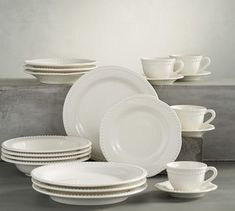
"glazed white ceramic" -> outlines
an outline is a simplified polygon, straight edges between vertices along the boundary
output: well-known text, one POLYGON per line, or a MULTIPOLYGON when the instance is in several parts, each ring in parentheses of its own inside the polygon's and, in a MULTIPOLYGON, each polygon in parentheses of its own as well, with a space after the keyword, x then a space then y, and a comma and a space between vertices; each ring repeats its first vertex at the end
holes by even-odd
POLYGON ((206 124, 208 125, 204 125, 200 128, 196 130, 182 130, 182 136, 185 137, 190 137, 201 138, 206 132, 211 131, 215 129, 215 126, 210 124, 206 124))
POLYGON ((121 185, 126 184, 131 182, 135 182, 145 178, 147 174, 146 170, 140 167, 129 164, 120 163, 104 162, 87 162, 83 163, 77 162, 64 162, 41 167, 34 170, 31 172, 32 178, 44 183, 62 186, 78 187, 82 187, 86 188, 91 187, 99 187, 121 185))
POLYGON ((130 190, 136 188, 137 188, 145 184, 147 180, 146 179, 142 179, 136 182, 130 183, 129 183, 122 185, 111 187, 113 186, 101 188, 86 188, 72 187, 60 186, 43 183, 32 178, 32 182, 39 187, 44 188, 50 190, 60 191, 69 192, 74 192, 84 194, 95 193, 99 193, 116 192, 130 190))
POLYGON ((170 106, 153 96, 141 94, 143 95, 137 95, 127 98, 110 108, 105 114, 101 122, 100 131, 100 143, 102 151, 107 161, 116 162, 130 163, 138 165, 146 169, 148 173, 148 176, 153 176, 165 169, 167 163, 175 160, 180 152, 182 142, 180 122, 175 113, 170 107, 170 106))
POLYGON ((186 73, 182 79, 179 80, 187 82, 194 81, 198 81, 202 79, 202 78, 211 74, 211 72, 207 71, 202 71, 195 74, 192 74, 186 75, 186 73))
POLYGON ((91 146, 91 142, 87 139, 79 137, 67 136, 32 136, 28 137, 23 137, 11 139, 3 142, 2 144, 2 148, 3 148, 10 151, 26 153, 61 153, 70 152, 76 150, 81 150, 91 146))
POLYGON ((57 73, 41 72, 37 72, 29 70, 28 71, 27 69, 23 71, 26 73, 32 75, 36 78, 42 83, 49 84, 72 84, 76 81, 83 75, 88 72, 82 72, 62 73, 57 73))
POLYGON ((101 205, 117 203, 125 200, 129 197, 137 194, 143 191, 147 188, 147 184, 141 186, 137 188, 126 191, 122 191, 113 193, 109 193, 105 194, 106 193, 86 194, 75 194, 77 193, 72 194, 71 192, 54 191, 42 188, 39 187, 34 184, 33 185, 33 189, 43 194, 49 195, 51 198, 53 200, 60 203, 76 205, 101 205))
POLYGON ((164 181, 166 182, 163 182, 155 184, 155 187, 162 191, 167 192, 170 196, 178 198, 197 198, 202 197, 207 193, 217 189, 217 185, 213 184, 214 183, 209 183, 201 187, 200 189, 191 191, 186 191, 174 190, 174 189, 169 181, 164 181))
POLYGON ((188 105, 174 105, 170 107, 175 110, 180 120, 182 126, 182 130, 188 130, 192 131, 197 130, 203 127, 204 127, 213 121, 216 116, 216 115, 215 111, 211 109, 207 109, 207 108, 202 106, 188 105), (204 118, 207 113, 210 113, 211 115, 211 116, 208 120, 204 121, 204 118))
POLYGON ((147 78, 155 78, 164 79, 168 78, 174 73, 180 73, 184 66, 184 64, 182 61, 167 57, 158 57, 154 58, 141 58, 143 70, 147 78))
POLYGON ((26 64, 25 69, 28 70, 35 72, 41 72, 52 73, 50 72, 57 73, 65 73, 80 72, 84 72, 89 71, 96 68, 96 65, 87 66, 83 67, 69 68, 54 68, 36 67, 27 65, 26 64))
POLYGON ((76 155, 83 154, 89 151, 91 151, 91 146, 80 150, 71 151, 63 153, 38 153, 22 152, 10 151, 3 148, 1 149, 2 153, 6 155, 10 155, 22 157, 42 157, 46 158, 53 157, 60 157, 76 155))
POLYGON ((95 60, 85 59, 80 59, 74 58, 70 59, 66 58, 50 58, 48 59, 40 59, 26 60, 25 63, 27 65, 29 65, 37 67, 42 67, 59 68, 65 68, 80 67, 92 65, 95 65, 96 63, 96 61, 95 60))
POLYGON ((148 81, 153 85, 169 85, 173 84, 176 80, 182 79, 184 76, 176 74, 171 75, 169 78, 164 79, 152 78, 147 78, 148 81))
POLYGON ((63 120, 66 133, 69 135, 85 137, 92 141, 92 158, 98 160, 105 160, 99 145, 99 131, 101 119, 108 108, 121 100, 133 95, 142 93, 158 97, 152 86, 140 75, 122 67, 108 66, 105 67, 100 67, 87 73, 74 84, 69 91, 65 100, 63 112, 63 120))
POLYGON ((183 75, 194 74, 198 73, 203 71, 210 65, 211 61, 209 57, 205 57, 201 55, 171 55, 170 57, 178 60, 183 61, 184 65, 181 72, 183 75))
POLYGON ((207 185, 207 184, 215 179, 217 175, 217 171, 215 167, 210 166, 208 167, 205 163, 190 161, 179 161, 175 162, 172 162, 167 164, 167 170, 168 178, 171 184, 175 190, 181 190, 186 191, 197 190, 201 188, 201 186, 207 185), (205 179, 205 175, 207 171, 212 171, 213 174, 206 180, 205 179))

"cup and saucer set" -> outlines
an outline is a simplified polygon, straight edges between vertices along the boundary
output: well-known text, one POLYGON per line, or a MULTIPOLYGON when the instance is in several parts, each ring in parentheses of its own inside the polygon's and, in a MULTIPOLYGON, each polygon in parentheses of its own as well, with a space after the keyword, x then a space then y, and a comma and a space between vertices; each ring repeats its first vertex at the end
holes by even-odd
POLYGON ((201 55, 171 55, 166 57, 143 58, 141 60, 144 73, 147 80, 153 85, 168 85, 173 84, 176 80, 187 81, 195 81, 199 80, 204 76, 211 74, 211 72, 205 70, 210 65, 211 61, 209 57, 205 57, 201 55))
POLYGON ((172 162, 167 164, 167 169, 168 181, 162 182, 155 184, 155 187, 161 191, 168 193, 171 196, 177 198, 186 198, 190 199, 202 197, 207 193, 217 189, 217 185, 213 184, 212 181, 216 178, 217 174, 217 169, 211 166, 207 166, 206 164, 201 162, 187 161, 178 161, 172 162), (209 178, 205 180, 205 176, 208 171, 212 171, 212 175, 209 178))

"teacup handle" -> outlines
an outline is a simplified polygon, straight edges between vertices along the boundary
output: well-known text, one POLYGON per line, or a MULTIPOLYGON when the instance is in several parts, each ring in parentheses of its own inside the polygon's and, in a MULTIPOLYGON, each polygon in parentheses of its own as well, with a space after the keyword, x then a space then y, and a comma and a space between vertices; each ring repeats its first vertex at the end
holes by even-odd
POLYGON ((175 65, 177 65, 178 67, 177 69, 174 70, 175 73, 177 73, 177 74, 180 73, 183 69, 184 68, 184 64, 183 61, 180 60, 178 60, 175 62, 175 65), (177 64, 178 64, 178 65, 177 64))
POLYGON ((204 64, 201 68, 200 66, 200 71, 202 71, 206 69, 211 63, 211 59, 208 57, 203 57, 201 62, 205 63, 204 64))
POLYGON ((203 123, 204 124, 208 124, 214 120, 216 116, 216 112, 212 109, 208 109, 205 114, 205 116, 208 112, 209 113, 212 115, 208 120, 203 123))
POLYGON ((206 170, 206 174, 208 171, 212 171, 213 172, 212 176, 208 178, 208 179, 204 181, 202 185, 203 185, 207 184, 215 179, 218 173, 216 168, 211 166, 208 166, 206 170))

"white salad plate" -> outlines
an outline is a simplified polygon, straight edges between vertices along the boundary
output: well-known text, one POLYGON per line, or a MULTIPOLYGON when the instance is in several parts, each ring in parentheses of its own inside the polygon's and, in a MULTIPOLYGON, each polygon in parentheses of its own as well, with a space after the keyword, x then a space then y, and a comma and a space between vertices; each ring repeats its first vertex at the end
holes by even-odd
POLYGON ((111 66, 104 67, 99 67, 94 70, 90 71, 82 77, 72 86, 67 95, 65 100, 63 112, 63 120, 66 133, 69 135, 85 137, 92 141, 92 158, 99 160, 105 160, 99 145, 99 130, 102 117, 106 110, 116 103, 125 98, 131 96, 138 94, 146 94, 158 97, 153 87, 141 76, 137 73, 121 67, 111 66))
POLYGON ((1 150, 3 154, 7 155, 11 155, 21 157, 42 157, 46 158, 53 157, 60 157, 76 155, 83 154, 89 151, 91 151, 91 147, 88 147, 81 150, 77 150, 63 153, 29 153, 21 152, 9 151, 3 148, 1 150))
POLYGON ((115 105, 106 112, 101 122, 100 131, 100 143, 102 151, 107 161, 129 163, 138 165, 146 169, 149 177, 157 174, 166 168, 166 164, 175 160, 180 152, 182 142, 180 122, 175 112, 170 106, 160 100, 156 97, 142 94, 143 95, 138 95, 127 98, 115 105))
MULTIPOLYGON (((6 162, 15 164, 16 168, 20 171, 27 175, 28 176, 30 176, 30 172, 34 169, 41 166, 46 165, 53 164, 58 162, 62 162, 63 161, 44 162, 46 161, 37 162, 33 162, 19 161, 6 158, 4 156, 0 156, 2 157, 0 158, 6 162)), ((89 160, 90 159, 90 155, 88 156, 77 159, 75 159, 76 162, 80 162, 89 160)), ((68 160, 65 162, 73 161, 73 159, 69 160, 68 160)))
POLYGON ((113 187, 97 188, 82 188, 59 186, 43 183, 32 178, 32 182, 39 187, 44 188, 50 190, 60 191, 69 192, 86 193, 96 193, 111 192, 124 191, 132 189, 137 188, 145 184, 147 180, 146 179, 142 179, 136 182, 130 183, 124 184, 126 185, 121 185, 113 187))
POLYGON ((41 72, 37 72, 25 69, 25 73, 32 75, 36 78, 42 83, 51 84, 72 84, 76 81, 83 75, 88 72, 82 72, 62 73, 57 73, 41 72))
POLYGON ((46 161, 44 162, 58 161, 62 160, 63 161, 68 160, 72 160, 80 158, 85 157, 91 154, 91 150, 89 151, 88 151, 84 153, 76 155, 67 156, 55 157, 28 157, 16 156, 10 155, 3 153, 2 154, 3 157, 9 159, 20 161, 24 161, 33 162, 31 161, 37 162, 46 161))
POLYGON ((166 78, 145 78, 153 85, 170 85, 172 84, 177 80, 181 79, 185 76, 181 75, 173 74, 175 75, 170 76, 172 77, 166 78))
POLYGON ((145 184, 137 188, 125 191, 110 193, 104 194, 106 193, 86 194, 80 194, 68 192, 56 191, 41 188, 33 184, 33 189, 43 194, 50 195, 51 199, 57 202, 65 204, 78 205, 104 205, 117 203, 125 200, 129 197, 137 194, 143 191, 147 188, 147 184, 145 184))
POLYGON ((90 187, 94 188, 99 187, 114 186, 121 185, 129 183, 138 181, 145 178, 147 174, 146 170, 140 167, 129 164, 120 163, 104 162, 87 162, 83 163, 77 162, 64 162, 41 167, 36 169, 32 171, 32 178, 44 183, 60 186, 86 188, 90 187))
POLYGON ((36 67, 42 67, 59 68, 68 68, 81 67, 85 66, 96 65, 96 61, 95 60, 85 59, 78 59, 74 58, 70 59, 66 58, 51 58, 47 59, 40 59, 26 60, 25 63, 26 65, 30 65, 36 67))
POLYGON ((198 190, 187 191, 179 190, 174 190, 174 189, 170 183, 169 181, 164 181, 166 182, 163 182, 155 184, 155 187, 162 191, 167 192, 170 196, 178 198, 197 198, 202 197, 207 193, 217 189, 217 185, 213 184, 214 183, 209 183, 203 186, 198 190))
POLYGON ((2 148, 6 150, 11 151, 25 153, 60 153, 71 152, 77 150, 81 150, 91 146, 91 142, 87 139, 79 137, 65 136, 31 136, 27 137, 21 137, 8 140, 3 142, 2 144, 2 148))
POLYGON ((182 81, 197 81, 201 79, 203 77, 211 74, 211 72, 207 71, 201 71, 203 72, 199 72, 195 74, 183 74, 184 77, 180 80, 182 81))
POLYGON ((199 129, 195 130, 182 130, 182 136, 187 137, 194 137, 199 138, 203 136, 206 132, 211 131, 215 129, 215 126, 211 124, 206 124, 208 125, 205 125, 199 129))

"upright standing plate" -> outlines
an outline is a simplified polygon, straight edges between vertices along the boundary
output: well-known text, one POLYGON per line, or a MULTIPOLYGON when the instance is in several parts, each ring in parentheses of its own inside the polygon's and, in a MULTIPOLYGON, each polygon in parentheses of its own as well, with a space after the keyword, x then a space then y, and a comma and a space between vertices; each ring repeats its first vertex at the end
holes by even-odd
POLYGON ((91 71, 79 79, 71 88, 65 100, 63 112, 63 118, 65 129, 68 135, 80 136, 89 138, 92 142, 92 158, 99 160, 104 160, 99 144, 99 129, 101 120, 106 110, 116 103, 126 98, 127 97, 142 93, 152 95, 156 97, 158 96, 152 86, 141 76, 127 69, 119 67, 108 66, 106 67, 100 67, 95 70, 91 71))
POLYGON ((100 130, 100 143, 103 154, 108 161, 130 163, 138 165, 146 169, 148 173, 148 176, 154 176, 166 168, 166 164, 176 159, 180 151, 182 142, 180 122, 175 112, 170 107, 170 106, 153 96, 145 95, 137 95, 126 99, 112 107, 109 111, 107 111, 102 120, 100 130))

